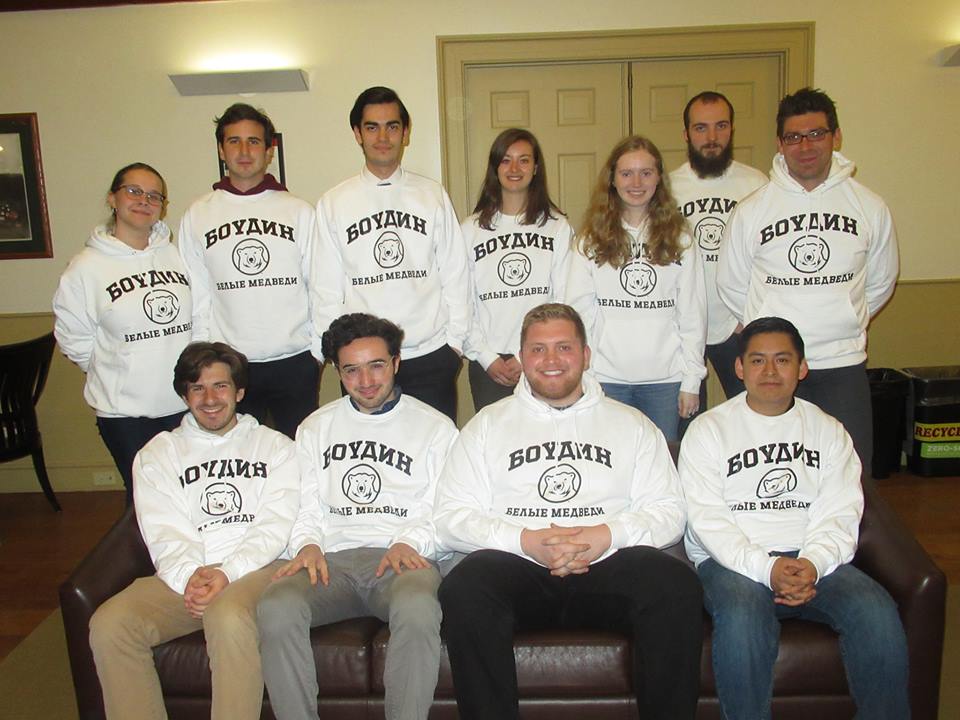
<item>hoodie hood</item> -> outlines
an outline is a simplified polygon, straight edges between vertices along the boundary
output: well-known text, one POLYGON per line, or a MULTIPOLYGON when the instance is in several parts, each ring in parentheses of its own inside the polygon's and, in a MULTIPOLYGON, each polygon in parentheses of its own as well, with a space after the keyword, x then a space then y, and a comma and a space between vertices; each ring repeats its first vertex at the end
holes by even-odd
POLYGON ((514 395, 528 408, 537 415, 544 417, 552 417, 562 416, 567 417, 593 407, 604 397, 602 389, 598 381, 586 371, 581 378, 583 395, 571 405, 561 409, 554 408, 533 395, 527 377, 522 375, 514 390, 514 395))
POLYGON ((856 166, 854 162, 844 157, 841 153, 834 151, 828 176, 825 181, 811 191, 806 191, 790 174, 782 153, 777 153, 774 157, 773 164, 770 175, 772 182, 788 192, 799 194, 822 194, 853 175, 856 166))
POLYGON ((152 226, 148 241, 147 247, 142 250, 135 249, 120 240, 109 230, 105 224, 97 226, 92 232, 86 243, 87 247, 112 256, 132 256, 152 252, 159 248, 170 244, 171 233, 169 227, 160 219, 152 226))
POLYGON ((210 447, 230 443, 235 436, 250 432, 260 424, 253 416, 239 413, 236 414, 237 424, 226 433, 222 435, 208 431, 199 425, 192 413, 187 412, 182 419, 180 427, 185 437, 194 442, 206 442, 210 447))

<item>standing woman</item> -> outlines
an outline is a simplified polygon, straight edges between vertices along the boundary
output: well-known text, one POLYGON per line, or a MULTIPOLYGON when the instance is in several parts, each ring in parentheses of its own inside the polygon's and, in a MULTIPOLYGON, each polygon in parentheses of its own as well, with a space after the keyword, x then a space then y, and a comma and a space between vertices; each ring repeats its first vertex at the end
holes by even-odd
POLYGON ((591 365, 606 394, 644 412, 661 430, 668 440, 676 440, 679 418, 692 416, 698 409, 700 380, 705 376, 704 353, 706 318, 704 282, 700 259, 670 191, 659 150, 646 138, 631 135, 615 145, 598 179, 572 259, 566 298, 583 316, 593 354, 591 365))
POLYGON ((164 180, 156 170, 143 163, 134 163, 117 171, 105 200, 111 209, 110 220, 94 229, 84 248, 71 262, 62 276, 53 301, 56 337, 63 353, 86 373, 84 397, 96 412, 98 429, 123 478, 129 505, 132 500, 132 462, 139 449, 158 432, 176 428, 186 408, 172 388, 173 370, 180 352, 191 341, 191 292, 176 246, 171 245, 170 230, 161 218, 165 215, 167 192, 164 180))
POLYGON ((474 213, 462 224, 473 288, 473 323, 464 351, 469 359, 469 378, 476 411, 511 394, 521 375, 521 366, 515 354, 519 349, 521 323, 526 312, 537 305, 559 299, 568 271, 568 262, 573 232, 564 215, 549 198, 543 156, 536 137, 527 130, 512 128, 499 133, 491 147, 483 186, 474 213))

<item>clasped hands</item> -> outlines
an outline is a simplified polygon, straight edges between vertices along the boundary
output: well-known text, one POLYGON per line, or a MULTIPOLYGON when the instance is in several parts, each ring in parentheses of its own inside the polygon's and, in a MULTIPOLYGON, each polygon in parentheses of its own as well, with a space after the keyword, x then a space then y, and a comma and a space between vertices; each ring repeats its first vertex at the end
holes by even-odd
POLYGON ((610 546, 612 540, 609 527, 605 524, 590 526, 580 526, 564 527, 552 523, 549 527, 536 530, 524 529, 521 534, 521 550, 529 557, 550 570, 551 574, 560 577, 588 572, 590 564, 601 556, 610 546))
POLYGON ((777 558, 771 570, 770 578, 774 596, 774 603, 790 606, 798 606, 809 602, 816 594, 817 571, 814 565, 807 559, 782 556, 777 558))
POLYGON ((214 565, 208 565, 197 568, 188 580, 183 596, 186 609, 193 618, 201 618, 207 608, 216 596, 231 582, 224 572, 214 565))

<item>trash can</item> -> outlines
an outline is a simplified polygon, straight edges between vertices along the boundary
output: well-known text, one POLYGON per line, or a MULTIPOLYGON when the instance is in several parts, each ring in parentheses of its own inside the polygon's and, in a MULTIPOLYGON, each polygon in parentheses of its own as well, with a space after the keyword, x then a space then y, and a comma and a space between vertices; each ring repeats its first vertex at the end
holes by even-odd
POLYGON ((910 379, 899 371, 888 368, 869 368, 867 372, 871 393, 873 430, 872 473, 874 478, 887 478, 892 471, 899 470, 906 424, 907 399, 910 391, 910 379))
POLYGON ((908 462, 910 470, 922 476, 943 476, 960 475, 960 366, 904 368, 903 372, 911 379, 910 426, 912 438, 908 462))

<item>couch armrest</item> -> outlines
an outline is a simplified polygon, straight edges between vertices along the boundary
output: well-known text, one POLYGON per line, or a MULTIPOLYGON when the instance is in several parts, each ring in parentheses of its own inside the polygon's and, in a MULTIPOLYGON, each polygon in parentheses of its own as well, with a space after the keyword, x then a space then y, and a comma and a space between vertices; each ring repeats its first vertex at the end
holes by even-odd
POLYGON ((60 588, 59 593, 69 657, 79 712, 81 720, 103 719, 104 715, 102 696, 89 643, 89 622, 96 609, 106 600, 125 588, 137 577, 152 575, 155 571, 141 536, 132 508, 127 508, 124 514, 81 562, 60 588))
POLYGON ((941 666, 945 623, 946 577, 892 509, 879 494, 873 481, 867 478, 864 482, 865 508, 860 530, 860 540, 854 564, 882 584, 897 603, 907 638, 910 668, 910 697, 913 720, 937 720, 941 666))

